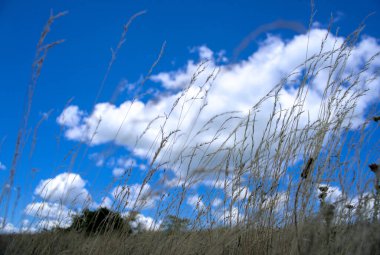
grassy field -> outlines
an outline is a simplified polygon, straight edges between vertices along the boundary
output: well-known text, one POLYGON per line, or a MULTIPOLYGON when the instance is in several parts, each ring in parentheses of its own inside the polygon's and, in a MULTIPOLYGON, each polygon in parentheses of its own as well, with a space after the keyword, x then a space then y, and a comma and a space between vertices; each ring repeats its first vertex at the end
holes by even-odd
POLYGON ((74 232, 49 232, 34 234, 25 234, 5 235, 1 236, 1 248, 4 254, 378 254, 380 249, 379 238, 380 225, 366 222, 349 225, 334 226, 330 230, 319 221, 304 223, 299 234, 303 237, 299 240, 300 250, 297 249, 295 240, 296 236, 294 227, 280 228, 223 228, 211 230, 202 230, 173 233, 149 231, 134 235, 129 235, 121 233, 111 233, 88 236, 82 233, 74 232))

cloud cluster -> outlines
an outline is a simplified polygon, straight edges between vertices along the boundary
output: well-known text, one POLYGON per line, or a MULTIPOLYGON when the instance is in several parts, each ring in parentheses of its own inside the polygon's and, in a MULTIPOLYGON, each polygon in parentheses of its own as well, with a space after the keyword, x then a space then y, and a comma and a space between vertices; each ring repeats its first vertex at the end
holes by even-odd
POLYGON ((375 195, 372 193, 364 192, 351 196, 344 194, 340 188, 336 186, 325 184, 321 184, 318 188, 317 194, 320 201, 324 201, 324 203, 330 204, 334 205, 336 216, 336 220, 351 220, 356 217, 360 217, 362 219, 372 220, 375 212, 375 195), (327 189, 325 192, 326 196, 321 196, 322 192, 320 187, 327 189))
MULTIPOLYGON (((366 108, 380 97, 380 83, 378 79, 372 80, 380 64, 380 58, 373 59, 371 65, 365 66, 366 62, 375 54, 380 51, 380 46, 374 38, 364 37, 352 48, 348 48, 343 37, 334 36, 323 29, 313 28, 309 34, 298 35, 287 41, 275 36, 269 36, 249 58, 233 64, 219 64, 214 58, 213 52, 205 46, 200 48, 201 59, 208 58, 208 62, 189 60, 185 68, 152 75, 151 80, 161 84, 164 89, 161 96, 157 99, 146 102, 140 101, 126 101, 119 105, 108 103, 97 103, 90 114, 85 114, 77 105, 66 107, 56 121, 65 128, 65 135, 67 139, 86 142, 94 146, 111 142, 128 148, 134 155, 162 162, 172 162, 169 168, 176 169, 177 176, 189 166, 193 172, 203 168, 221 168, 216 162, 223 162, 227 153, 226 149, 243 140, 244 126, 240 126, 241 120, 250 114, 253 119, 249 124, 254 126, 251 143, 256 145, 260 143, 269 122, 275 100, 280 108, 275 109, 278 114, 288 111, 299 102, 299 87, 304 73, 310 71, 313 78, 307 82, 298 124, 300 128, 321 118, 331 121, 332 116, 322 115, 328 101, 334 106, 336 118, 341 115, 341 106, 356 107, 352 121, 356 125, 363 121, 366 108), (354 102, 356 91, 363 91, 367 89, 371 90, 354 102), (283 86, 279 87, 276 94, 267 95, 281 80, 283 86), (360 77, 352 75, 365 68, 360 77), (356 90, 351 92, 348 87, 354 83, 356 90), (306 56, 311 59, 303 66, 306 56), (329 98, 330 93, 337 93, 329 98)), ((118 176, 123 173, 121 169, 114 169, 114 175, 118 176)))
POLYGON ((220 210, 216 211, 214 215, 215 217, 216 222, 225 225, 236 225, 243 222, 244 218, 244 215, 238 207, 232 206, 234 207, 227 208, 224 210, 220 210))
POLYGON ((113 163, 114 167, 112 171, 112 175, 117 178, 120 177, 124 176, 128 171, 129 170, 137 166, 137 164, 135 160, 129 158, 125 158, 121 157, 122 158, 118 158, 114 164, 113 163))
MULTIPOLYGON (((149 217, 143 215, 138 213, 134 217, 134 219, 129 222, 130 227, 131 227, 133 232, 136 233, 140 231, 157 230, 160 228, 161 222, 162 221, 155 221, 153 218, 149 217)), ((122 216, 129 218, 130 214, 129 212, 122 216)))
MULTIPOLYGON (((25 215, 33 217, 33 222, 22 227, 23 231, 37 231, 43 229, 51 229, 55 227, 61 227, 65 228, 70 226, 73 218, 79 211, 88 206, 92 208, 106 207, 112 210, 115 209, 123 211, 126 209, 130 211, 122 214, 127 217, 131 211, 140 210, 152 208, 159 197, 152 192, 149 183, 144 186, 137 184, 129 186, 118 186, 113 189, 111 193, 112 199, 108 197, 103 197, 100 203, 95 203, 85 187, 86 181, 83 180, 80 175, 72 173, 62 173, 53 178, 41 181, 35 190, 35 194, 42 198, 43 202, 33 202, 28 204, 24 210, 25 215)), ((134 216, 134 220, 130 222, 133 232, 144 230, 157 230, 161 222, 157 222, 152 218, 139 213, 134 216)), ((115 164, 127 166, 133 163, 133 162, 124 158, 119 158, 115 164)), ((3 230, 7 232, 16 232, 20 230, 16 228, 9 222, 3 230)))
POLYGON ((32 217, 36 220, 29 228, 38 229, 50 229, 54 227, 69 227, 72 221, 72 217, 77 213, 77 210, 87 206, 90 206, 94 204, 89 193, 85 187, 86 183, 79 174, 69 173, 66 172, 45 180, 41 180, 33 193, 43 200, 39 202, 35 201, 27 205, 24 210, 25 214, 32 217))
POLYGON ((195 209, 200 211, 205 210, 207 209, 203 201, 202 202, 202 197, 198 195, 192 195, 187 198, 187 204, 191 206, 195 209))
POLYGON ((0 217, 0 224, 1 222, 0 230, 0 234, 4 234, 15 233, 19 232, 19 229, 16 227, 11 223, 7 222, 3 225, 4 218, 0 217))
POLYGON ((30 230, 30 228, 38 230, 45 229, 51 229, 54 227, 69 227, 72 222, 72 217, 77 213, 69 209, 65 206, 61 204, 57 203, 43 202, 35 202, 27 205, 24 210, 25 214, 31 216, 36 220, 31 225, 23 227, 26 230, 30 230))
POLYGON ((83 206, 90 203, 92 199, 89 193, 85 187, 86 183, 79 174, 70 173, 66 172, 58 175, 56 177, 44 180, 41 180, 39 184, 36 188, 34 193, 40 197, 45 201, 53 203, 57 203, 62 204, 66 206, 83 206))
POLYGON ((33 216, 40 218, 64 219, 69 217, 74 214, 74 213, 69 210, 68 208, 61 204, 56 203, 40 202, 34 202, 36 203, 31 203, 27 205, 25 209, 25 213, 28 215, 33 216))

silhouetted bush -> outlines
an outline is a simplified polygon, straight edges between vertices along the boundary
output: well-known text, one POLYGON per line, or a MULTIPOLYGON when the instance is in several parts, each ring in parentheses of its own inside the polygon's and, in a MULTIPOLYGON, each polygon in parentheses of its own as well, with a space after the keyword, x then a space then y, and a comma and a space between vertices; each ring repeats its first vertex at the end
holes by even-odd
POLYGON ((72 224, 69 228, 71 230, 75 230, 80 232, 84 232, 88 234, 93 233, 102 233, 124 229, 129 227, 128 222, 125 221, 118 212, 113 212, 106 208, 100 208, 94 211, 90 211, 89 209, 85 209, 80 215, 74 217, 72 224))

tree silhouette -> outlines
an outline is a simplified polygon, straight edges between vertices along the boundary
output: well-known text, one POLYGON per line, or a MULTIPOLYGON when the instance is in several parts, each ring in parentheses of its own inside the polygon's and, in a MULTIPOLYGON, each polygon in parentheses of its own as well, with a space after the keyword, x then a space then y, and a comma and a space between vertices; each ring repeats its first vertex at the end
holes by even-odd
POLYGON ((73 221, 69 229, 87 233, 87 234, 96 233, 102 233, 129 228, 128 222, 125 222, 118 212, 114 212, 106 208, 103 207, 91 212, 89 209, 84 209, 80 215, 74 216, 73 221))

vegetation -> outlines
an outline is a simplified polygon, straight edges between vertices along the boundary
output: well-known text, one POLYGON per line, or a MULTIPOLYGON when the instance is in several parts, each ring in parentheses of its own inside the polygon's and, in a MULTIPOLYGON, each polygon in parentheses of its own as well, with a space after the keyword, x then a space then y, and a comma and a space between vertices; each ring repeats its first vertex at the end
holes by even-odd
POLYGON ((119 230, 119 231, 127 226, 128 222, 125 222, 119 213, 110 211, 109 209, 101 207, 95 211, 90 211, 89 209, 85 209, 80 216, 74 216, 72 224, 67 230, 75 230, 80 232, 84 232, 88 234, 92 233, 97 234, 103 234, 106 232, 116 231, 119 230))

